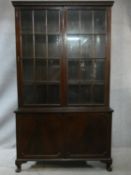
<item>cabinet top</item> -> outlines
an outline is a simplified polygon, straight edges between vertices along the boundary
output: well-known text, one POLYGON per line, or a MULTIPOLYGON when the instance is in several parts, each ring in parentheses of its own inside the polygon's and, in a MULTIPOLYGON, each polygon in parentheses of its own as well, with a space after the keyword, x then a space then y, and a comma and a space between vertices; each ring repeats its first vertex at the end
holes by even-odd
POLYGON ((45 5, 50 6, 60 6, 58 5, 63 6, 61 5, 67 6, 65 5, 69 6, 73 6, 77 5, 75 6, 79 5, 80 7, 80 5, 84 6, 82 5, 95 6, 112 6, 114 2, 115 1, 12 1, 12 3, 14 7, 29 6, 40 6, 42 5, 47 6, 45 5))

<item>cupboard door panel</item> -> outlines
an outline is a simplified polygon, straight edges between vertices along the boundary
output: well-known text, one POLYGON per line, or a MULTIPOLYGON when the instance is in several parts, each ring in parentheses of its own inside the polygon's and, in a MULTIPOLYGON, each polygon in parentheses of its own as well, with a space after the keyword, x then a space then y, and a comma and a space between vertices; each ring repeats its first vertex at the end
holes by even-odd
POLYGON ((52 158, 57 158, 61 157, 62 152, 63 140, 63 128, 62 119, 61 119, 59 114, 46 114, 42 115, 32 114, 26 114, 23 116, 24 115, 20 115, 16 117, 17 121, 17 131, 18 129, 17 138, 19 144, 18 156, 27 157, 27 158, 32 157, 47 158, 45 157, 52 158))
POLYGON ((108 138, 109 128, 109 122, 110 124, 109 116, 108 118, 105 114, 93 113, 95 114, 85 113, 74 113, 76 114, 71 113, 69 114, 65 114, 65 133, 66 146, 65 148, 68 156, 74 158, 87 157, 91 157, 95 156, 96 157, 104 157, 106 154, 108 150, 107 151, 107 147, 109 136, 108 138))

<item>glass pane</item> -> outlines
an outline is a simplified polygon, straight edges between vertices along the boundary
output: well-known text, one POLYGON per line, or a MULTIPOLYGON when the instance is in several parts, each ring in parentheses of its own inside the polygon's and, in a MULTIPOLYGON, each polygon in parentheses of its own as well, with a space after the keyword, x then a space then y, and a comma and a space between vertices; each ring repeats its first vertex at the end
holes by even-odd
POLYGON ((25 85, 24 90, 24 103, 27 104, 43 104, 47 103, 47 86, 45 85, 36 85, 38 86, 30 85, 25 85))
POLYGON ((81 13, 81 33, 92 33, 92 11, 82 10, 81 13))
POLYGON ((23 72, 24 80, 26 81, 30 80, 33 80, 33 59, 23 59, 23 72))
POLYGON ((103 36, 97 35, 95 38, 95 42, 96 54, 96 58, 104 58, 105 56, 105 36, 103 36))
POLYGON ((22 32, 32 32, 32 11, 28 10, 22 10, 21 13, 21 28, 22 32))
POLYGON ((35 10, 34 13, 34 29, 36 33, 45 33, 46 31, 46 26, 45 23, 46 25, 45 21, 46 17, 45 19, 45 11, 43 10, 38 10, 40 11, 35 10))
POLYGON ((77 80, 78 78, 79 66, 79 62, 77 61, 71 61, 71 59, 68 63, 68 79, 71 80, 77 80))
POLYGON ((46 57, 46 40, 45 35, 35 35, 35 56, 38 57, 46 57))
POLYGON ((68 35, 67 38, 67 54, 68 58, 79 58, 80 56, 80 47, 79 49, 80 37, 77 35, 68 35))
POLYGON ((100 104, 104 103, 104 85, 95 85, 94 88, 94 103, 100 103, 100 104))
POLYGON ((104 60, 100 60, 102 61, 96 61, 96 80, 104 80, 104 60))
POLYGON ((80 41, 81 45, 81 57, 84 58, 92 58, 93 56, 93 37, 92 36, 84 35, 82 36, 81 37, 81 43, 80 41))
POLYGON ((36 66, 35 75, 36 81, 42 81, 47 80, 47 65, 45 60, 39 59, 41 60, 37 59, 36 62, 36 66))
POLYGON ((24 103, 27 104, 31 104, 35 103, 35 97, 34 99, 35 91, 35 90, 33 85, 25 85, 24 88, 24 103))
POLYGON ((81 80, 92 80, 93 67, 92 62, 93 61, 81 60, 80 63, 81 78, 81 80))
POLYGON ((33 39, 32 35, 22 35, 22 53, 23 57, 31 57, 32 59, 33 55, 33 39))
POLYGON ((60 43, 59 36, 57 35, 51 35, 49 36, 48 37, 48 57, 53 58, 58 58, 59 57, 61 52, 60 51, 60 43))
POLYGON ((79 93, 79 86, 77 85, 69 85, 68 91, 69 97, 68 95, 68 100, 69 104, 77 104, 78 103, 79 93))
POLYGON ((90 86, 86 85, 81 85, 80 88, 80 99, 79 103, 84 104, 89 104, 91 101, 91 90, 90 86))
POLYGON ((59 85, 49 85, 48 88, 48 103, 51 104, 59 104, 60 102, 58 101, 60 101, 59 97, 60 99, 59 94, 59 90, 60 92, 59 85))
POLYGON ((79 11, 75 10, 69 10, 67 16, 67 33, 79 33, 79 11))
POLYGON ((58 33, 59 31, 59 11, 56 10, 52 11, 54 10, 49 10, 47 13, 47 20, 48 28, 47 26, 48 30, 47 28, 48 32, 49 33, 58 33))
POLYGON ((104 11, 100 10, 98 11, 94 11, 94 32, 97 33, 102 33, 106 32, 106 23, 105 20, 106 22, 105 18, 106 16, 105 15, 105 11, 103 10, 104 11))
POLYGON ((45 85, 37 85, 35 91, 35 100, 36 104, 43 104, 47 103, 47 86, 45 85))
POLYGON ((55 81, 55 80, 59 80, 60 78, 60 69, 59 60, 52 59, 48 61, 48 80, 55 81))

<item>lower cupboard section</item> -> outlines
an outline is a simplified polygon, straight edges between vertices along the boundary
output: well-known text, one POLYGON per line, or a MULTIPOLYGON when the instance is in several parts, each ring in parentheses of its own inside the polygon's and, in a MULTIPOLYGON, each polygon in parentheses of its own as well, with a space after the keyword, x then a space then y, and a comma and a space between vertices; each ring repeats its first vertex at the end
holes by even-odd
POLYGON ((84 113, 80 112, 74 113, 76 112, 68 113, 34 113, 28 112, 26 113, 17 113, 16 116, 17 140, 17 159, 71 159, 102 158, 110 158, 111 136, 111 119, 112 117, 110 112, 104 113, 99 112, 97 113, 84 113))

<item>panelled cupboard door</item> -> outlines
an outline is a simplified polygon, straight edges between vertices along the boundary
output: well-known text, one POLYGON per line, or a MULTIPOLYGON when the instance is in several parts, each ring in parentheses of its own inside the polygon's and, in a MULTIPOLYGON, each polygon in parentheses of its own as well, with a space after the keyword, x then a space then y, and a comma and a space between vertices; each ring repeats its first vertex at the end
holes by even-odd
POLYGON ((79 158, 84 157, 82 158, 91 157, 105 157, 109 151, 108 148, 108 144, 110 139, 109 136, 110 131, 109 130, 110 126, 111 118, 109 115, 102 113, 97 113, 97 115, 94 113, 71 113, 67 114, 64 114, 65 126, 64 125, 65 134, 64 139, 65 137, 65 151, 67 155, 67 157, 74 158, 79 158))
POLYGON ((44 105, 49 106, 53 105, 57 106, 88 105, 104 105, 108 98, 108 85, 109 87, 108 76, 109 68, 106 66, 108 62, 107 46, 109 22, 108 21, 108 13, 107 8, 87 8, 82 6, 75 8, 67 7, 47 8, 49 7, 39 9, 31 8, 27 9, 21 8, 19 15, 20 20, 19 24, 20 28, 19 34, 20 40, 20 54, 21 63, 20 67, 22 70, 21 78, 22 84, 21 90, 22 94, 22 103, 25 105, 44 105))
POLYGON ((37 115, 29 113, 28 113, 23 116, 24 115, 18 115, 16 119, 17 125, 17 143, 23 143, 19 145, 18 150, 19 148, 18 157, 31 158, 39 157, 40 158, 61 158, 63 150, 64 142, 63 121, 62 117, 58 114, 51 114, 37 115))

